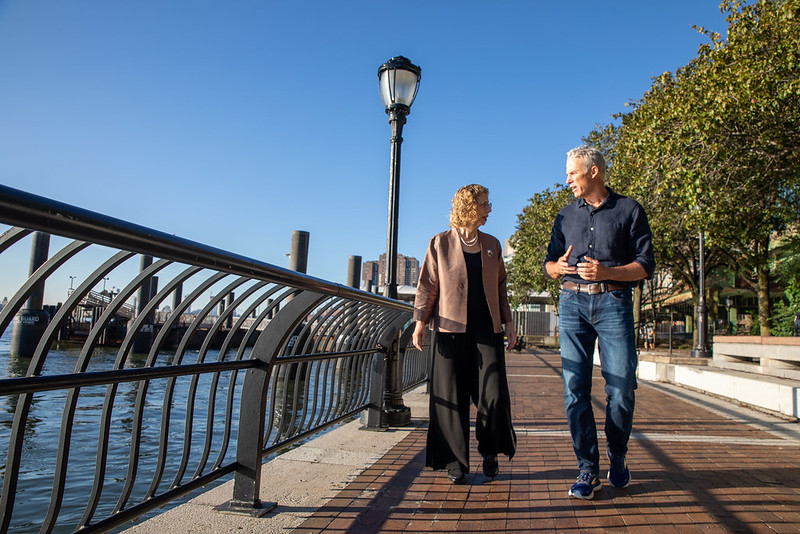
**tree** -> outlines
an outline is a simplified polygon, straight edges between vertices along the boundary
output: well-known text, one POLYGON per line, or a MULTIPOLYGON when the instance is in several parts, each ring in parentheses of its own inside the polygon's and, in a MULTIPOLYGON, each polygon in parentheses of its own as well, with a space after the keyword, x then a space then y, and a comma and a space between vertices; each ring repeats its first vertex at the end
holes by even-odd
MULTIPOLYGON (((698 28, 710 41, 700 47, 697 57, 674 73, 667 72, 655 78, 649 91, 639 100, 629 103, 630 111, 616 115, 617 124, 594 129, 586 141, 604 151, 609 162, 608 186, 639 201, 645 207, 653 230, 657 263, 691 288, 696 303, 698 295, 697 235, 703 230, 707 243, 706 275, 723 265, 731 268, 758 293, 759 324, 762 335, 770 334, 769 283, 776 277, 773 239, 796 227, 800 218, 800 83, 800 0, 757 0, 749 5, 739 0, 724 0, 720 7, 729 25, 726 37, 698 28)), ((512 243, 520 255, 511 264, 513 283, 517 289, 556 290, 555 282, 547 281, 541 267, 553 218, 562 204, 555 190, 531 198, 522 215, 512 243)))
POLYGON ((779 282, 784 289, 785 299, 778 303, 773 311, 771 327, 774 335, 787 336, 794 335, 794 324, 795 314, 800 313, 800 237, 794 228, 792 233, 779 241, 777 248, 774 268, 779 282))
POLYGON ((517 230, 509 240, 516 251, 508 266, 508 283, 511 295, 512 305, 519 305, 530 292, 548 292, 552 303, 557 307, 559 291, 559 281, 550 279, 545 273, 543 267, 554 221, 558 212, 573 199, 571 190, 561 185, 556 184, 553 190, 548 189, 533 196, 529 203, 518 216, 517 230))
POLYGON ((697 58, 676 72, 661 74, 641 100, 631 103, 632 111, 620 116, 622 122, 615 147, 614 176, 648 207, 659 231, 660 260, 688 283, 697 299, 696 256, 686 244, 694 242, 699 231, 705 231, 710 252, 708 273, 715 263, 731 263, 758 294, 761 334, 769 335, 770 242, 773 234, 782 232, 800 217, 798 162, 800 155, 800 1, 761 1, 748 6, 738 1, 724 1, 721 6, 729 24, 727 38, 700 28, 711 40, 700 48, 697 58))
POLYGON ((758 294, 761 335, 770 335, 769 283, 776 275, 770 268, 772 261, 770 246, 776 234, 781 235, 800 218, 800 170, 797 164, 800 153, 800 26, 800 2, 796 0, 778 1, 762 1, 746 6, 740 1, 723 1, 729 25, 727 40, 708 31, 713 43, 701 49, 700 57, 705 60, 705 76, 709 87, 717 96, 713 103, 715 123, 710 137, 719 148, 720 166, 728 167, 730 176, 724 184, 731 192, 732 208, 738 208, 738 224, 721 225, 718 229, 723 241, 730 246, 740 267, 739 274, 758 294))

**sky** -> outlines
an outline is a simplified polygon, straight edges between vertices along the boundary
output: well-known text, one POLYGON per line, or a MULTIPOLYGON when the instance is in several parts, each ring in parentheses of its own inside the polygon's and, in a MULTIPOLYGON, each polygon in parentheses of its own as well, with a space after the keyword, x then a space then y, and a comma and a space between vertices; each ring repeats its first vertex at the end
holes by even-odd
MULTIPOLYGON (((293 230, 309 231, 308 275, 345 284, 349 255, 375 261, 386 250, 391 130, 378 91, 377 68, 393 56, 403 55, 422 68, 420 87, 403 132, 400 178, 398 252, 422 260, 431 235, 447 229, 451 197, 460 186, 476 182, 489 188, 493 211, 483 229, 503 241, 514 233, 520 213, 533 195, 564 181, 565 153, 647 91, 654 77, 687 64, 706 40, 692 25, 725 33, 726 24, 717 0, 579 0, 568 2, 529 0, 285 1, 223 0, 0 0, 0 183, 15 188, 286 268, 293 230)), ((12 295, 20 284, 0 261, 0 298, 12 295)), ((48 281, 46 304, 63 294, 70 279, 48 281)), ((30 249, 13 251, 27 272, 30 249)))

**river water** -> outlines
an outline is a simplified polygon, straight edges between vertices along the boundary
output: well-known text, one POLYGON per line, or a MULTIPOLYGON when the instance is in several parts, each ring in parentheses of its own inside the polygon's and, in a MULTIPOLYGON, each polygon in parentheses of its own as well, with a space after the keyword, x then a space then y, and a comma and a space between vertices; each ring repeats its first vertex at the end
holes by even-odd
MULTIPOLYGON (((48 391, 34 396, 25 431, 22 460, 10 532, 20 534, 38 532, 50 502, 56 458, 61 442, 61 426, 67 394, 63 391, 48 391)), ((82 388, 71 435, 69 466, 65 494, 55 533, 72 533, 83 513, 94 484, 99 423, 107 386, 82 388)), ((108 515, 116 503, 127 473, 135 402, 140 382, 120 383, 115 397, 110 435, 107 470, 103 479, 103 497, 94 518, 99 519, 108 515)), ((154 380, 149 383, 143 414, 142 437, 137 478, 130 504, 138 502, 151 483, 153 470, 147 468, 155 463, 162 420, 162 409, 167 380, 154 380)), ((171 405, 169 454, 168 461, 180 459, 190 379, 177 379, 171 405)), ((17 396, 0 395, 0 474, 4 481, 7 455, 17 396)), ((206 414, 196 412, 207 407, 210 389, 210 379, 201 378, 195 401, 195 410, 192 460, 198 457, 205 436, 206 414)), ((54 349, 48 355, 42 375, 72 374, 80 351, 78 347, 54 349)), ((30 361, 9 357, 10 327, 0 338, 0 378, 25 376, 30 361)), ((98 348, 92 359, 90 370, 110 370, 117 355, 116 349, 98 348)), ((223 414, 215 414, 211 462, 215 460, 220 448, 223 414)), ((216 389, 218 407, 225 400, 231 374, 223 375, 216 389)), ((238 397, 234 401, 232 445, 223 464, 232 461, 231 451, 235 449, 235 424, 238 420, 238 397)), ((174 466, 168 466, 158 491, 163 491, 174 478, 174 466)), ((159 364, 168 364, 173 354, 161 354, 159 364)), ((183 481, 190 480, 195 462, 189 462, 189 467, 183 481)), ((128 367, 143 366, 143 358, 129 361, 128 367)), ((195 493, 172 503, 170 507, 188 501, 195 493)), ((205 361, 215 361, 218 354, 209 352, 205 361)), ((184 361, 194 362, 195 354, 187 354, 184 361)), ((212 484, 217 485, 231 479, 230 475, 212 484)), ((245 373, 239 373, 237 379, 239 386, 245 373)), ((165 509, 157 509, 148 516, 162 513, 165 509)))

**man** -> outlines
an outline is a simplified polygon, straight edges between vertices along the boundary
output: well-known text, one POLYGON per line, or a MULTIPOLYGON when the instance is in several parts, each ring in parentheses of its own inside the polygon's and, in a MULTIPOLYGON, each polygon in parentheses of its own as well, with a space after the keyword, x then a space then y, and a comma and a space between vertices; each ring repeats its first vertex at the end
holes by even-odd
POLYGON ((544 266, 548 277, 562 280, 559 325, 566 414, 580 473, 568 492, 572 498, 591 499, 600 486, 598 437, 591 402, 591 392, 594 348, 597 341, 607 400, 605 425, 606 451, 609 461, 608 482, 614 487, 627 487, 631 478, 626 459, 633 418, 637 360, 631 289, 641 280, 652 276, 655 266, 650 228, 644 211, 640 204, 607 188, 604 183, 606 167, 602 154, 594 148, 581 146, 567 153, 566 180, 576 200, 561 210, 555 220, 544 266))
POLYGON ((645 328, 645 341, 644 345, 646 350, 650 350, 654 349, 654 329, 652 323, 646 323, 645 328))

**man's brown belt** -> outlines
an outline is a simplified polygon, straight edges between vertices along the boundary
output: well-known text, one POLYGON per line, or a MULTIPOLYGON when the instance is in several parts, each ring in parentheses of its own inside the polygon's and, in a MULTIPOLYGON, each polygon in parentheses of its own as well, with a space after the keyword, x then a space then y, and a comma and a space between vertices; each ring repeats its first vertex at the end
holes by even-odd
POLYGON ((626 289, 626 286, 612 283, 599 283, 579 284, 574 282, 566 281, 561 284, 564 289, 591 294, 598 294, 615 290, 626 289))

